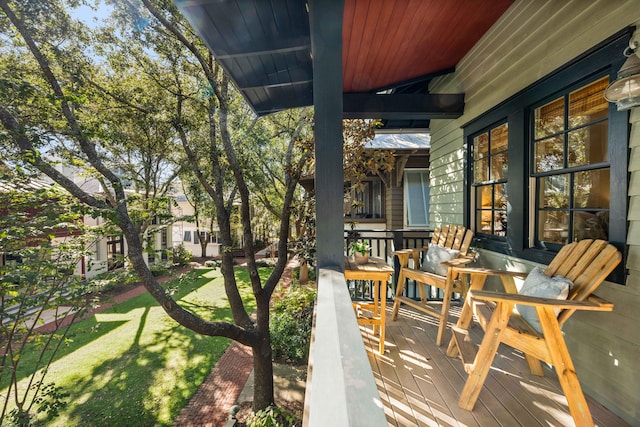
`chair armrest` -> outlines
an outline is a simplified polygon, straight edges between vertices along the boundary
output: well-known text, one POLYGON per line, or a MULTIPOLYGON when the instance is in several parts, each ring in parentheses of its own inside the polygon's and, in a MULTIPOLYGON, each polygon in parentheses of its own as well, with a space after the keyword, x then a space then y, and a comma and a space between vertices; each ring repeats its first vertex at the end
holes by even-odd
POLYGON ((391 251, 392 255, 398 257, 400 268, 404 268, 408 266, 408 261, 413 251, 413 249, 402 249, 404 250, 391 251))
POLYGON ((532 306, 543 306, 560 309, 600 311, 613 311, 613 304, 593 295, 584 301, 579 301, 563 300, 544 298, 515 294, 490 291, 476 290, 478 291, 470 291, 471 298, 485 301, 504 302, 532 306))
POLYGON ((611 306, 611 309, 613 309, 614 304, 602 298, 601 298, 594 294, 592 294, 585 300, 587 301, 594 304, 605 306, 611 306))
POLYGON ((414 249, 403 249, 401 250, 392 251, 391 253, 392 255, 399 256, 405 254, 410 254, 412 253, 414 249))
POLYGON ((454 260, 444 262, 441 264, 448 267, 452 267, 456 272, 477 275, 483 275, 487 276, 491 275, 496 276, 502 276, 519 277, 524 278, 529 274, 525 272, 518 272, 502 270, 498 270, 482 268, 472 267, 462 267, 460 266, 469 263, 473 261, 472 259, 464 258, 459 258, 454 260))
POLYGON ((474 261, 474 258, 464 257, 458 257, 460 258, 456 258, 446 261, 442 262, 441 265, 451 268, 456 268, 457 271, 460 267, 470 263, 474 261))
POLYGON ((401 268, 407 267, 410 256, 414 261, 414 262, 419 263, 419 257, 420 259, 419 253, 427 250, 427 246, 422 248, 404 249, 395 251, 391 251, 392 255, 397 256, 399 260, 401 268))

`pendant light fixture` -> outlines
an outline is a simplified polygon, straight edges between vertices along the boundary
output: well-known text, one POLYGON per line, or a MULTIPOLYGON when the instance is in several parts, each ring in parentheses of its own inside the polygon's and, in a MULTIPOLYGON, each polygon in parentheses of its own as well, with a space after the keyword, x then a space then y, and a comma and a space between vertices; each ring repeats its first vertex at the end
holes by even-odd
POLYGON ((604 96, 606 100, 616 104, 618 111, 627 110, 634 107, 640 106, 640 35, 636 31, 629 41, 629 45, 625 50, 623 54, 628 58, 618 72, 617 79, 609 85, 605 91, 604 96))

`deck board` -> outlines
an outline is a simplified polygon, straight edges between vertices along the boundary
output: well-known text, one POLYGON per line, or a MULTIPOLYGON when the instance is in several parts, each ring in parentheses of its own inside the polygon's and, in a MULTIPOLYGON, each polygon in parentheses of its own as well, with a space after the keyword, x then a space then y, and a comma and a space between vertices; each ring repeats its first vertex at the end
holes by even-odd
MULTIPOLYGON (((431 426, 464 427, 499 425, 508 426, 523 426, 574 425, 555 373, 550 367, 544 366, 545 377, 537 377, 530 374, 526 363, 521 353, 502 344, 473 412, 460 409, 457 403, 467 377, 459 359, 446 356, 449 333, 442 348, 435 345, 437 323, 432 319, 406 306, 402 306, 397 320, 392 322, 390 314, 391 304, 387 305, 385 355, 378 354, 378 337, 373 335, 369 326, 360 327, 389 426, 431 426)), ((629 427, 624 421, 587 396, 596 426, 629 427)), ((483 331, 476 325, 469 330, 474 342, 480 343, 483 331)), ((459 307, 453 306, 449 322, 454 324, 459 314, 459 307)))

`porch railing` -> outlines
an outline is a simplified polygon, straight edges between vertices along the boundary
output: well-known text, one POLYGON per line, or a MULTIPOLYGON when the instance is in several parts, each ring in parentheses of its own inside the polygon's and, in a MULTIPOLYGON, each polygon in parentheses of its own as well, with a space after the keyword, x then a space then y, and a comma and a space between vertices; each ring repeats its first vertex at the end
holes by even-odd
POLYGON ((414 248, 419 248, 424 246, 430 241, 432 231, 429 229, 404 229, 386 230, 364 229, 355 229, 353 230, 344 230, 345 240, 345 245, 344 249, 346 254, 350 256, 349 244, 355 240, 367 240, 372 248, 370 255, 391 261, 391 252, 397 249, 414 248))
MULTIPOLYGON (((357 229, 355 230, 344 230, 345 235, 344 250, 347 255, 351 255, 349 244, 355 240, 367 240, 371 248, 370 255, 384 259, 393 266, 395 271, 392 284, 387 294, 389 299, 393 299, 395 292, 400 266, 397 258, 392 256, 392 251, 399 249, 406 249, 421 248, 427 245, 431 238, 432 230, 428 229, 408 229, 386 230, 377 230, 357 229)), ((409 281, 405 285, 404 292, 404 296, 415 299, 420 299, 418 286, 414 281, 409 281)), ((442 290, 436 287, 426 286, 426 295, 429 300, 442 300, 443 296, 442 290)))
MULTIPOLYGON (((355 316, 348 287, 343 273, 328 269, 319 269, 317 285, 318 292, 315 310, 305 398, 304 426, 387 426, 388 424, 355 316)), ((349 243, 355 239, 368 240, 372 248, 370 255, 385 259, 391 264, 397 264, 397 259, 390 254, 396 248, 414 248, 423 247, 430 240, 431 230, 355 230, 358 234, 354 235, 352 230, 345 230, 344 251, 349 255, 349 243)), ((400 265, 395 265, 396 274, 400 265)), ((413 293, 417 296, 414 285, 413 293)))
POLYGON ((305 395, 305 409, 303 425, 314 427, 337 426, 364 426, 388 426, 381 401, 355 316, 343 273, 327 269, 320 269, 318 277, 318 293, 314 316, 314 322, 305 395))

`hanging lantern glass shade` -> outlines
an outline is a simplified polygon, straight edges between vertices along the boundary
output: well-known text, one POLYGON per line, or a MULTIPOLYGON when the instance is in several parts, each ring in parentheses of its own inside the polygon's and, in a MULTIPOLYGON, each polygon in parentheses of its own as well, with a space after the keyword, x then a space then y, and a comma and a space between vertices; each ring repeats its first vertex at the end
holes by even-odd
POLYGON ((640 59, 636 53, 632 53, 625 62, 618 73, 617 79, 609 85, 604 94, 605 99, 610 102, 615 103, 618 111, 626 110, 640 105, 640 59))

